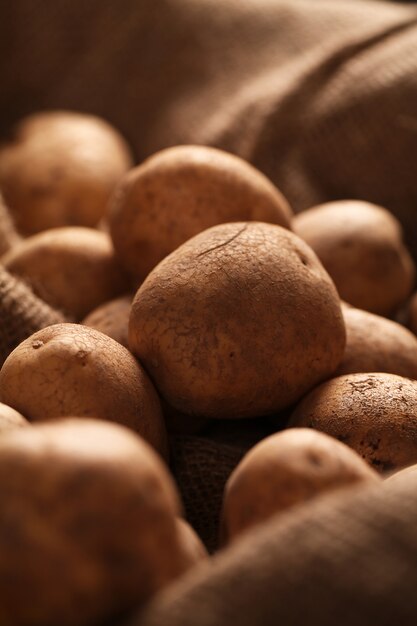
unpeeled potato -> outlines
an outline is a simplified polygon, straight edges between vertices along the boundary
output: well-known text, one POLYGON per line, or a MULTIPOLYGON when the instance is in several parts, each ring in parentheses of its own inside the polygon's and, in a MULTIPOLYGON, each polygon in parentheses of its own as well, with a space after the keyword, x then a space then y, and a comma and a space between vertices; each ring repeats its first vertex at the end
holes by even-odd
POLYGON ((128 349, 128 324, 132 301, 132 295, 127 295, 104 303, 89 313, 82 323, 87 326, 99 331, 107 335, 128 349))
POLYGON ((139 607, 155 593, 191 567, 188 549, 177 530, 177 515, 181 512, 178 494, 168 472, 159 458, 144 441, 126 428, 97 420, 78 419, 58 420, 4 433, 0 436, 0 480, 1 502, 0 529, 0 622, 12 626, 83 626, 114 621, 123 613, 139 607))
POLYGON ((222 520, 223 540, 231 541, 253 526, 264 522, 272 516, 328 491, 344 488, 359 482, 377 482, 379 478, 377 473, 350 448, 333 438, 310 429, 293 428, 270 436, 260 442, 249 451, 232 473, 226 484, 223 501, 222 520))
POLYGON ((401 325, 395 322, 374 314, 348 306, 343 305, 342 310, 345 322, 347 338, 344 356, 335 375, 340 375, 359 372, 386 372, 417 379, 417 338, 408 330, 401 325))
POLYGON ((0 400, 11 406, 24 415, 31 421, 40 421, 64 416, 96 417, 125 425, 139 433, 162 454, 167 454, 166 432, 159 400, 152 384, 143 369, 128 350, 104 334, 81 325, 71 324, 57 324, 39 331, 21 343, 7 358, 0 372, 0 400))
POLYGON ((243 418, 270 414, 290 405, 320 381, 332 374, 342 358, 345 344, 345 331, 338 295, 331 280, 310 248, 290 231, 276 225, 254 222, 218 225, 201 233, 184 244, 165 259, 151 272, 138 291, 133 302, 129 323, 129 346, 144 365, 162 396, 170 405, 181 412, 195 416, 213 418, 243 418))
POLYGON ((401 225, 390 212, 380 207, 366 202, 355 200, 346 200, 323 204, 301 213, 294 218, 293 225, 294 231, 311 246, 334 281, 341 298, 355 307, 382 315, 391 315, 406 300, 413 287, 415 275, 414 263, 403 243, 401 225))
POLYGON ((79 227, 64 227, 50 230, 29 237, 2 257, 2 262, 9 272, 23 279, 39 297, 55 308, 61 310, 71 318, 79 320, 101 304, 129 290, 126 276, 115 257, 113 247, 107 234, 89 228, 79 227))
POLYGON ((9 406, 0 402, 0 434, 7 431, 17 428, 23 427, 30 424, 25 417, 9 406))
POLYGON ((358 373, 338 377, 322 384, 308 394, 297 406, 290 419, 289 425, 293 426, 313 428, 328 434, 347 444, 379 471, 392 471, 417 462, 417 381, 386 373, 358 373))
POLYGON ((15 127, 13 139, 0 149, 0 186, 18 228, 24 235, 33 234, 50 228, 73 225, 95 226, 104 214, 108 199, 115 185, 132 164, 132 158, 126 142, 112 126, 100 118, 82 113, 66 111, 47 111, 27 116, 15 127))
POLYGON ((199 146, 176 146, 157 153, 127 174, 117 187, 111 200, 109 214, 110 231, 118 257, 125 268, 137 281, 141 281, 161 260, 187 240, 205 229, 223 222, 254 220, 275 223, 289 228, 292 213, 287 202, 275 186, 259 171, 238 157, 214 148, 199 146))

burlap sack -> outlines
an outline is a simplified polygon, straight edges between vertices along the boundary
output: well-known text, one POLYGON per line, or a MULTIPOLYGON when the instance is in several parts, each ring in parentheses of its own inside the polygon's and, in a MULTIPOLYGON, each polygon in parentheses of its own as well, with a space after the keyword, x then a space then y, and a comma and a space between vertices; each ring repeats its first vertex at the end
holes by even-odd
POLYGON ((184 506, 185 516, 205 544, 208 550, 212 552, 218 547, 219 533, 219 524, 223 493, 225 484, 228 478, 245 453, 245 447, 228 445, 202 437, 183 435, 178 435, 171 438, 170 445, 171 469, 177 484, 184 506))
POLYGON ((12 276, 0 264, 0 366, 15 347, 22 341, 38 330, 50 325, 67 321, 63 314, 53 309, 35 295, 29 287, 20 280, 12 276))
POLYGON ((417 154, 417 6, 367 0, 118 0, 41 0, 15 0, 0 3, 0 132, 6 133, 15 120, 32 110, 48 107, 76 108, 103 115, 123 131, 134 146, 138 160, 166 145, 185 142, 208 143, 236 152, 257 165, 279 185, 297 211, 324 200, 351 197, 367 199, 389 207, 402 221, 416 253, 417 237, 414 215, 417 196, 415 165, 417 154))
POLYGON ((329 495, 272 520, 205 564, 196 569, 155 598, 139 618, 129 622, 129 626, 301 626, 414 626, 417 622, 417 478, 411 474, 398 481, 375 487, 360 487, 329 495))

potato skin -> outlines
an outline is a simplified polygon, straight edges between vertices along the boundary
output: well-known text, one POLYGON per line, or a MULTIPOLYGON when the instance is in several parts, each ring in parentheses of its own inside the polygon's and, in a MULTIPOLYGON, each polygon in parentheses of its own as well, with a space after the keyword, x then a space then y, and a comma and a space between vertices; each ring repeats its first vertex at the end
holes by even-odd
POLYGON ((326 433, 340 440, 352 448, 376 469, 382 472, 395 470, 410 464, 417 462, 417 381, 386 373, 358 373, 337 377, 319 386, 306 396, 295 409, 289 421, 289 426, 313 428, 326 433))
POLYGON ((101 623, 141 604, 189 567, 177 534, 176 520, 180 507, 176 489, 162 462, 146 443, 126 428, 97 420, 73 418, 53 421, 3 434, 0 438, 0 480, 1 488, 0 543, 0 623, 16 626, 84 626, 101 623))
POLYGON ((178 541, 182 548, 184 553, 184 559, 188 562, 190 567, 192 567, 201 561, 208 559, 208 553, 204 545, 198 535, 187 521, 179 517, 176 522, 179 539, 178 541))
POLYGON ((127 144, 118 132, 104 120, 94 116, 66 111, 50 111, 33 114, 22 120, 15 130, 14 140, 0 149, 0 186, 4 193, 5 199, 11 210, 18 229, 24 234, 29 235, 51 228, 70 225, 95 226, 104 214, 108 199, 115 185, 132 164, 132 158, 127 144))
POLYGON ((110 231, 118 257, 128 272, 139 282, 165 257, 187 240, 205 229, 224 222, 253 220, 276 223, 289 229, 292 213, 287 202, 275 186, 260 172, 240 158, 217 149, 200 146, 176 146, 157 153, 127 174, 117 187, 111 201, 109 213, 110 231))
POLYGON ((264 522, 276 513, 281 512, 330 490, 341 489, 362 481, 377 482, 379 478, 378 474, 350 448, 335 439, 311 429, 293 428, 278 433, 264 439, 249 451, 232 473, 225 487, 222 515, 223 540, 231 541, 253 526, 264 522))
POLYGON ((20 344, 7 358, 0 372, 0 400, 25 415, 31 422, 73 415, 84 417, 93 417, 121 423, 136 431, 162 454, 167 455, 166 432, 158 397, 145 372, 129 351, 106 335, 81 325, 71 324, 57 324, 39 331, 20 344))
POLYGON ((293 403, 320 381, 332 374, 342 358, 345 342, 345 331, 338 296, 333 284, 312 250, 291 232, 279 226, 254 222, 218 225, 198 235, 184 244, 158 265, 141 286, 134 299, 129 324, 129 345, 148 371, 162 397, 172 406, 183 413, 210 418, 242 418, 270 414, 293 403))
POLYGON ((127 295, 116 299, 106 302, 90 312, 82 322, 82 324, 95 329, 107 335, 128 349, 128 325, 133 295, 127 295))
POLYGON ((19 428, 30 425, 26 418, 11 407, 7 405, 0 402, 0 434, 16 428, 19 428))
POLYGON ((311 246, 334 281, 341 298, 355 307, 382 315, 390 315, 405 301, 412 289, 415 276, 414 264, 403 243, 400 223, 386 210, 380 207, 366 202, 354 200, 347 200, 328 203, 314 207, 296 216, 293 221, 293 230, 311 246))
POLYGON ((417 379, 417 338, 408 330, 401 325, 395 322, 374 314, 348 306, 342 305, 342 310, 345 322, 347 337, 345 352, 343 359, 334 376, 362 372, 385 372, 411 378, 417 379))
POLYGON ((81 227, 64 227, 46 231, 30 237, 14 248, 2 258, 2 262, 8 271, 27 282, 36 294, 53 307, 59 309, 75 320, 80 319, 101 304, 129 290, 127 277, 115 257, 112 245, 108 236, 93 229, 81 227))

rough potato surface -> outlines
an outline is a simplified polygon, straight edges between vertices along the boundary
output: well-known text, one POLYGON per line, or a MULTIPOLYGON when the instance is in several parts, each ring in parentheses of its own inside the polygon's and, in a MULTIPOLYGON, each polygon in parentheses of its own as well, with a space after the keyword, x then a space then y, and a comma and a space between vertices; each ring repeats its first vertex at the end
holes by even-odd
POLYGON ((81 325, 71 324, 58 324, 39 331, 20 344, 6 360, 0 372, 0 400, 23 413, 31 422, 72 415, 83 417, 97 417, 104 420, 118 422, 131 428, 140 434, 159 451, 166 453, 166 432, 158 397, 146 373, 129 351, 106 335, 81 325))
POLYGON ((161 394, 170 405, 182 412, 203 417, 222 418, 239 418, 269 414, 290 405, 320 381, 331 375, 341 360, 345 344, 345 331, 338 295, 331 280, 310 248, 291 232, 279 226, 254 222, 219 225, 199 234, 175 251, 155 268, 138 291, 133 302, 129 325, 129 345, 147 370, 161 394))
POLYGON ((290 420, 290 426, 310 427, 326 433, 340 440, 352 448, 379 471, 391 471, 417 462, 417 381, 386 373, 358 373, 335 378, 321 385, 308 394, 296 408, 290 420))

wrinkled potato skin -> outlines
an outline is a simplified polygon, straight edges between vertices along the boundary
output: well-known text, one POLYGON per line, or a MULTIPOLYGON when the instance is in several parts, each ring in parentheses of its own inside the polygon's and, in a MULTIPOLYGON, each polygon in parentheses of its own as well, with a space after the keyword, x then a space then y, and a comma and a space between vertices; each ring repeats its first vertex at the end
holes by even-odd
POLYGON ((248 452, 230 476, 225 488, 222 516, 223 539, 231 541, 253 526, 264 522, 276 513, 281 512, 330 490, 344 488, 362 481, 379 481, 379 475, 352 450, 335 439, 310 429, 294 428, 273 435, 263 440, 248 452))
POLYGON ((81 325, 69 324, 57 324, 39 331, 20 344, 7 358, 0 372, 0 400, 25 415, 31 422, 72 415, 83 417, 95 417, 120 423, 136 431, 162 454, 167 455, 166 432, 158 396, 143 369, 129 351, 106 335, 81 325))
POLYGON ((82 321, 82 324, 92 328, 105 334, 113 339, 128 349, 128 326, 129 318, 133 296, 128 295, 106 302, 95 309, 82 321))
POLYGON ((379 471, 392 471, 417 462, 417 381, 386 373, 357 373, 335 378, 321 385, 308 394, 296 408, 289 422, 289 426, 314 428, 338 439, 353 449, 379 471))
POLYGON ((165 467, 148 445, 128 429, 96 420, 74 418, 55 421, 9 432, 0 437, 0 475, 2 506, 0 521, 0 623, 16 626, 85 626, 102 622, 141 604, 189 567, 177 537, 176 518, 180 508, 176 489, 165 467))
POLYGON ((382 315, 390 315, 406 300, 413 287, 415 275, 414 264, 402 241, 402 234, 399 222, 385 209, 363 201, 349 200, 328 203, 314 207, 296 216, 293 221, 294 232, 307 242, 315 252, 334 281, 341 298, 355 307, 382 315))
POLYGON ((110 204, 109 218, 111 235, 120 261, 137 281, 143 280, 160 261, 187 240, 202 231, 219 223, 252 220, 275 223, 290 229, 292 212, 287 202, 275 186, 262 174, 248 163, 233 155, 213 148, 198 146, 178 146, 158 152, 126 175, 116 189, 110 204))
POLYGON ((0 149, 0 184, 6 201, 10 208, 17 227, 23 234, 29 235, 51 228, 70 225, 80 225, 94 227, 105 213, 107 201, 115 185, 132 165, 132 158, 127 144, 118 132, 102 119, 90 115, 64 111, 41 112, 27 117, 16 127, 14 139, 0 149))
POLYGON ((411 378, 417 379, 417 338, 408 330, 401 325, 395 322, 371 313, 343 305, 342 310, 345 322, 347 337, 345 352, 343 359, 334 376, 352 373, 367 372, 385 372, 411 378))
POLYGON ((112 245, 108 236, 95 230, 81 227, 64 227, 43 232, 26 239, 1 259, 7 270, 27 282, 36 294, 53 307, 62 311, 72 319, 80 320, 100 304, 128 291, 128 279, 115 257, 112 245))
POLYGON ((276 225, 250 222, 218 225, 196 236, 167 257, 148 277, 138 291, 133 302, 129 325, 129 344, 132 351, 144 365, 161 395, 171 406, 184 413, 206 418, 240 418, 271 414, 294 402, 315 385, 335 371, 342 357, 345 344, 345 330, 338 296, 333 284, 312 251, 298 238, 289 231, 276 225))
POLYGON ((16 428, 20 428, 29 425, 29 423, 23 415, 22 415, 9 406, 0 402, 0 435, 3 433, 16 428))

